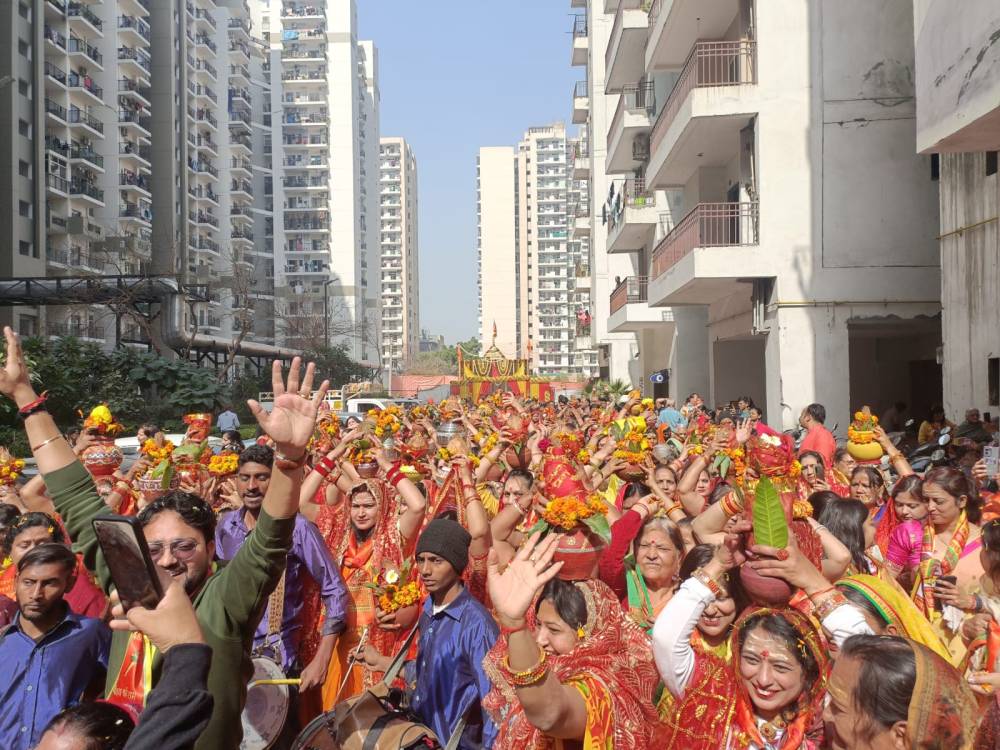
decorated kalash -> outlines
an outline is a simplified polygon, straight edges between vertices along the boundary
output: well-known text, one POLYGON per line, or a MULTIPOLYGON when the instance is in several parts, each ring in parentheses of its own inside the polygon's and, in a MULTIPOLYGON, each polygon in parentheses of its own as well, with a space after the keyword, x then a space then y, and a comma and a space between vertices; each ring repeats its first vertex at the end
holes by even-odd
POLYGON ((459 380, 451 384, 451 396, 477 403, 484 400, 494 393, 509 392, 520 398, 548 402, 554 399, 552 384, 547 378, 531 376, 530 359, 510 359, 496 346, 496 328, 494 327, 492 344, 481 357, 466 357, 460 345, 457 347, 459 380))

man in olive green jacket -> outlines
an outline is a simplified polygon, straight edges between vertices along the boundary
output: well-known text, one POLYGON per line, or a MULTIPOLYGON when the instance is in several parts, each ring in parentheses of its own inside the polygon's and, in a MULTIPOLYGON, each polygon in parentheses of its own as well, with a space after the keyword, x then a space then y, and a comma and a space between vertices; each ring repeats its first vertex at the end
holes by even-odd
MULTIPOLYGON (((274 407, 268 414, 254 400, 248 403, 260 425, 276 444, 276 462, 258 523, 234 559, 224 567, 214 566, 214 514, 204 500, 184 492, 170 492, 143 510, 139 517, 151 555, 161 575, 182 582, 192 600, 207 643, 214 655, 207 684, 215 702, 212 719, 196 746, 196 750, 238 750, 242 737, 241 714, 252 669, 249 655, 254 633, 268 599, 283 572, 292 537, 307 443, 313 434, 317 413, 328 386, 325 381, 311 399, 314 366, 310 363, 300 384, 301 361, 294 359, 285 386, 279 361, 273 364, 274 407)), ((23 416, 30 445, 49 492, 76 547, 107 591, 112 584, 92 527, 93 517, 108 512, 90 477, 62 436, 32 387, 18 337, 5 326, 8 356, 5 368, 0 371, 0 392, 15 402, 23 416)), ((106 690, 116 702, 141 703, 158 678, 163 657, 135 638, 139 635, 116 631, 112 645, 106 690), (144 680, 143 661, 152 652, 151 680, 144 680)))

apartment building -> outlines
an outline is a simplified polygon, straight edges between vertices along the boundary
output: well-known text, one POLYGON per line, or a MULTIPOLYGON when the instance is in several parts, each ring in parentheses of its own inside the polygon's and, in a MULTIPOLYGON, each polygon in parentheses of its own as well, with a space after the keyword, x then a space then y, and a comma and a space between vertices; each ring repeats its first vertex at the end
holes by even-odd
MULTIPOLYGON (((9 277, 28 277, 136 274, 148 268, 151 260, 150 111, 151 59, 148 3, 132 0, 93 4, 55 0, 22 0, 3 5, 9 14, 3 18, 6 54, 0 64, 0 97, 6 115, 2 122, 4 156, 0 161, 2 251, 0 255, 0 274, 9 277)), ((115 341, 115 317, 105 306, 81 305, 52 307, 16 307, 3 310, 4 321, 24 335, 72 335, 93 342, 115 341)))
POLYGON ((327 334, 332 343, 344 343, 354 359, 377 361, 380 285, 367 269, 378 269, 378 117, 377 54, 371 42, 355 42, 356 12, 352 2, 309 3, 265 0, 117 0, 103 3, 23 0, 7 4, 10 54, 0 65, 0 96, 13 116, 5 124, 8 154, 0 163, 7 200, 0 209, 0 227, 12 251, 0 254, 4 274, 13 277, 164 275, 209 291, 188 305, 176 298, 150 331, 105 305, 16 306, 3 313, 24 334, 74 335, 110 346, 118 341, 146 345, 148 333, 170 347, 194 337, 199 351, 225 352, 235 340, 260 357, 275 353, 274 343, 316 347, 327 334))
POLYGON ((383 137, 380 141, 380 178, 379 182, 381 237, 381 351, 383 368, 390 373, 397 372, 419 351, 420 334, 419 311, 419 265, 417 163, 411 148, 404 138, 397 137, 383 137))
MULTIPOLYGON (((626 255, 633 270, 609 294, 609 331, 639 330, 637 357, 645 377, 662 372, 674 397, 697 389, 716 402, 747 394, 763 405, 770 425, 791 427, 803 406, 818 399, 843 431, 853 406, 881 408, 900 398, 919 411, 937 398, 935 351, 941 338, 936 174, 929 159, 905 148, 915 134, 913 8, 908 0, 872 4, 858 0, 822 5, 786 0, 725 0, 708 4, 694 0, 591 0, 587 2, 586 45, 574 37, 573 56, 585 45, 592 63, 603 55, 603 78, 588 81, 591 141, 603 140, 603 172, 608 178, 600 214, 608 226, 605 249, 611 256, 626 255), (593 102, 615 97, 614 115, 600 127, 593 102)), ((591 155, 591 179, 600 166, 591 155)))
POLYGON ((583 268, 582 236, 570 239, 570 225, 581 202, 581 194, 570 173, 569 157, 574 146, 568 139, 563 123, 530 128, 516 148, 494 147, 480 149, 478 171, 479 261, 480 326, 484 349, 493 341, 492 330, 496 323, 497 344, 505 354, 530 359, 536 372, 553 375, 588 374, 596 368, 596 353, 591 348, 589 335, 578 335, 578 325, 590 312, 578 306, 579 299, 590 300, 585 276, 577 289, 577 268, 583 268), (587 348, 577 352, 577 338, 587 348))
POLYGON ((356 40, 356 10, 353 0, 258 2, 254 6, 265 42, 273 121, 281 124, 272 131, 270 159, 274 167, 272 186, 276 339, 291 346, 343 345, 356 360, 377 361, 378 288, 368 283, 368 267, 377 267, 378 244, 367 228, 376 218, 378 115, 377 56, 373 44, 356 40))
POLYGON ((996 312, 1000 256, 1000 179, 998 175, 998 152, 1000 148, 1000 62, 990 46, 1000 35, 1000 8, 989 0, 974 0, 962 4, 962 13, 955 13, 954 4, 931 0, 913 3, 914 21, 917 131, 916 142, 918 153, 930 154, 938 171, 940 190, 940 246, 941 269, 943 402, 950 417, 955 419, 971 406, 995 413, 1000 403, 1000 336, 996 312))

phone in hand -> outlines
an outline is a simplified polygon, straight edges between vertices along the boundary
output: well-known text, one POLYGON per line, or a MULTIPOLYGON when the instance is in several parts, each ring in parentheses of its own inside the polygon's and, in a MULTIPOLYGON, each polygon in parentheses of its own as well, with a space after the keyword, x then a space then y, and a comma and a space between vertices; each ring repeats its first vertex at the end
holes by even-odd
POLYGON ((988 445, 983 447, 983 458, 986 464, 987 476, 991 480, 1000 473, 1000 447, 988 445))
MULTIPOLYGON (((953 585, 957 584, 957 577, 952 575, 945 575, 937 577, 937 581, 942 581, 950 583, 953 585)), ((943 603, 935 595, 935 608, 939 611, 941 611, 943 607, 943 603)))
POLYGON ((155 608, 164 595, 164 590, 149 552, 141 526, 137 519, 125 516, 107 515, 94 518, 92 523, 120 600, 126 612, 133 607, 155 608))

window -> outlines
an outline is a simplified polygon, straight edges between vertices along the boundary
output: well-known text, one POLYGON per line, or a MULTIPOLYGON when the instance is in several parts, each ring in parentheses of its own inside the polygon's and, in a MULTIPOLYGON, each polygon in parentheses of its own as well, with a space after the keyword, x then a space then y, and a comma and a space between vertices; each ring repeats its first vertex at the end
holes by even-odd
POLYGON ((25 40, 18 38, 18 50, 19 54, 26 58, 30 57, 29 56, 29 45, 25 40))
POLYGON ((931 154, 931 181, 938 181, 940 174, 940 159, 938 154, 931 154))
POLYGON ((27 81, 23 79, 19 79, 18 84, 18 89, 21 96, 28 97, 29 95, 29 85, 27 81))
POLYGON ((986 154, 986 175, 988 176, 996 174, 998 170, 998 151, 988 151, 986 154))
POLYGON ((30 131, 29 123, 23 119, 19 119, 18 126, 19 134, 25 137, 29 137, 30 131))
POLYGON ((991 406, 1000 405, 1000 358, 994 357, 988 359, 988 393, 989 403, 991 406))
POLYGON ((23 160, 19 160, 19 174, 23 177, 30 177, 30 164, 23 160))
POLYGON ((31 243, 23 240, 19 242, 19 251, 20 255, 25 256, 31 256, 31 243))
POLYGON ((19 214, 23 217, 31 218, 31 204, 27 202, 23 201, 19 201, 19 214))

